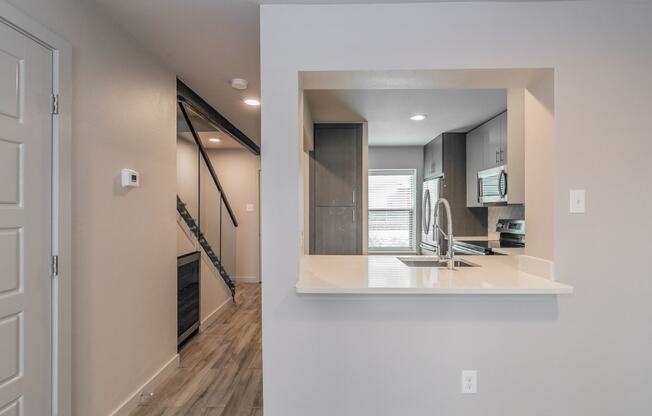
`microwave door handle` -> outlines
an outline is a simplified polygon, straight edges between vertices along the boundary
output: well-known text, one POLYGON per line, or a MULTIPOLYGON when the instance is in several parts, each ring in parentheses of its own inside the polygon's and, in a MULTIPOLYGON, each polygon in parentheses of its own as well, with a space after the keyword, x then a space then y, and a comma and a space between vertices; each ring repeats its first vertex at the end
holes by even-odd
POLYGON ((508 186, 507 177, 507 173, 503 170, 502 170, 499 176, 498 181, 498 192, 500 196, 501 200, 505 198, 508 192, 507 188, 508 186), (504 185, 505 183, 504 192, 500 185, 501 181, 501 180, 504 176, 504 185))

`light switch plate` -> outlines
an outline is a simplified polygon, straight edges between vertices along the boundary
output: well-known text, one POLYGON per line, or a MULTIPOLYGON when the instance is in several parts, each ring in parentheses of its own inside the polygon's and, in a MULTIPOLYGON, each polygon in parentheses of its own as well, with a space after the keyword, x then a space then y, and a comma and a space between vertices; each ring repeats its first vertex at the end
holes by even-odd
POLYGON ((586 213, 585 198, 585 190, 570 190, 570 213, 586 213))

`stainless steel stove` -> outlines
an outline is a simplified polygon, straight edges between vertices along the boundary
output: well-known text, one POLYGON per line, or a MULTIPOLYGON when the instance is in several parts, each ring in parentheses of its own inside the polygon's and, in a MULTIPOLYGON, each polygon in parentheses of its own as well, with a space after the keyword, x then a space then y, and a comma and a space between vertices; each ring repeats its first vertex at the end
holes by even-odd
POLYGON ((499 240, 455 240, 454 245, 455 253, 461 255, 496 255, 494 249, 499 248, 504 248, 525 247, 525 221, 512 219, 500 219, 496 225, 496 231, 500 233, 499 240))

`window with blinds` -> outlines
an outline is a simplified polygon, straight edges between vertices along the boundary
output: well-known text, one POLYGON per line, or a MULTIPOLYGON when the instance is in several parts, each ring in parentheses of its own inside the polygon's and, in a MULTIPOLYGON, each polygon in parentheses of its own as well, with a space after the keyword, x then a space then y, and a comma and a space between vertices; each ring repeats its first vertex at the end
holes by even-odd
POLYGON ((416 232, 415 228, 416 204, 416 170, 412 169, 378 170, 370 168, 368 182, 368 252, 397 251, 416 251, 416 232))

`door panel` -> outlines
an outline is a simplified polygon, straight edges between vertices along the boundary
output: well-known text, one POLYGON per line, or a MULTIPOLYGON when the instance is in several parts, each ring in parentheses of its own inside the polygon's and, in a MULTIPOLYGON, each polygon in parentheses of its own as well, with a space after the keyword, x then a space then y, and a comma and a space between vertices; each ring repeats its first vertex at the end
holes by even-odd
POLYGON ((51 251, 51 193, 52 121, 50 111, 52 88, 52 52, 6 25, 0 22, 0 415, 46 415, 51 413, 51 283, 50 271, 51 251))
POLYGON ((19 58, 4 50, 0 50, 0 91, 3 91, 0 95, 0 115, 15 118, 19 118, 20 114, 20 86, 22 62, 19 58))
POLYGON ((3 357, 0 361, 0 383, 3 383, 16 377, 20 370, 19 350, 22 346, 20 344, 20 327, 21 319, 20 315, 16 314, 4 318, 0 323, 0 351, 2 351, 3 357))
POLYGON ((343 255, 358 254, 358 245, 359 247, 355 208, 351 207, 315 207, 315 213, 318 220, 315 223, 315 232, 317 237, 315 243, 315 254, 343 255))
POLYGON ((317 134, 315 134, 315 168, 316 206, 354 206, 355 198, 354 194, 357 190, 357 184, 359 175, 357 129, 349 127, 340 128, 326 127, 317 127, 317 134))
MULTIPOLYGON (((0 178, 4 178, 0 183, 0 204, 5 205, 18 205, 20 196, 19 192, 20 188, 20 173, 22 170, 22 148, 20 144, 11 142, 0 138, 0 178)), ((0 117, 4 116, 0 113, 0 117)))
POLYGON ((14 401, 5 408, 2 410, 0 410, 0 416, 17 416, 21 415, 19 407, 21 405, 17 399, 16 401, 14 401))
POLYGON ((0 296, 7 295, 12 292, 19 291, 21 283, 20 264, 21 246, 20 229, 16 228, 12 229, 8 228, 0 230, 0 296))

